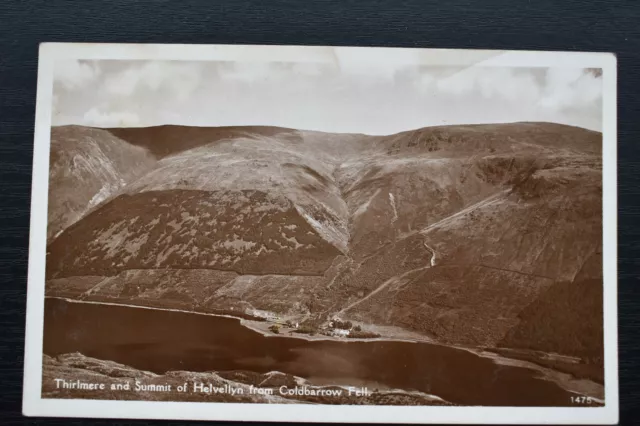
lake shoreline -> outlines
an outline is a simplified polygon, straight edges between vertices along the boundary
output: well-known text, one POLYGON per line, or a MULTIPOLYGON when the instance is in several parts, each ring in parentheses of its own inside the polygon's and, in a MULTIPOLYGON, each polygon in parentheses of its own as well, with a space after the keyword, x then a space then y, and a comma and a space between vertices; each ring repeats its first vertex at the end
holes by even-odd
POLYGON ((308 335, 309 334, 291 332, 286 334, 275 334, 267 330, 268 326, 276 323, 266 320, 252 320, 239 316, 210 312, 194 311, 182 309, 123 303, 88 300, 81 300, 58 296, 45 296, 45 299, 50 299, 63 300, 70 303, 76 303, 127 307, 143 309, 182 313, 206 316, 210 316, 234 319, 238 320, 243 326, 261 334, 266 337, 303 339, 301 340, 313 341, 322 340, 340 342, 354 342, 358 341, 362 342, 379 341, 419 343, 425 343, 457 349, 466 350, 477 354, 474 349, 443 344, 432 340, 425 336, 423 339, 398 338, 390 336, 383 336, 372 338, 343 338, 335 336, 328 336, 320 334, 308 335), (267 325, 264 327, 257 326, 262 324, 267 325))
POLYGON ((382 336, 374 338, 345 338, 315 334, 311 335, 291 332, 284 334, 275 334, 269 331, 268 327, 275 323, 267 320, 252 320, 238 316, 227 314, 163 307, 113 302, 89 300, 81 300, 57 296, 45 296, 45 299, 53 299, 62 300, 69 303, 102 305, 181 313, 224 318, 236 320, 245 328, 257 333, 267 338, 284 338, 297 339, 311 342, 324 341, 343 343, 358 342, 401 342, 405 343, 426 344, 454 350, 466 351, 480 357, 489 359, 496 364, 524 368, 536 371, 541 375, 541 379, 555 383, 567 391, 590 396, 600 402, 604 403, 604 386, 589 379, 576 378, 570 374, 521 359, 505 357, 497 352, 493 352, 491 348, 478 348, 444 344, 425 337, 413 339, 388 336, 382 336))

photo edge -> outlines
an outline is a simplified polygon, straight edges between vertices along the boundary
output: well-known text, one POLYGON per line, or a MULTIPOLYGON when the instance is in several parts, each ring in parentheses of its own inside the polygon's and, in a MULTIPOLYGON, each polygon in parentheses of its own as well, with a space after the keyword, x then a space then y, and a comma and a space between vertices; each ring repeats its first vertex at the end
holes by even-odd
MULTIPOLYGON (((37 321, 39 317, 41 323, 44 319, 44 312, 34 310, 33 306, 29 309, 29 298, 27 298, 27 314, 26 319, 27 335, 25 336, 24 377, 24 383, 22 405, 22 414, 27 417, 49 416, 48 410, 41 405, 43 401, 38 392, 37 398, 33 398, 29 389, 33 380, 28 380, 27 371, 27 360, 28 354, 27 346, 28 342, 43 336, 37 336, 34 329, 33 318, 37 321), (31 325, 28 324, 31 317, 31 325)), ((53 72, 53 64, 57 55, 62 53, 66 48, 83 44, 81 43, 70 43, 44 42, 39 44, 39 68, 38 73, 40 73, 41 61, 49 62, 51 66, 49 71, 53 72)), ((36 122, 34 136, 34 158, 37 148, 38 140, 43 137, 42 133, 38 138, 39 131, 46 133, 47 129, 43 129, 47 127, 47 123, 39 123, 38 118, 40 109, 44 110, 40 115, 45 114, 50 117, 51 113, 51 102, 45 102, 43 106, 40 101, 40 90, 49 90, 52 88, 41 88, 38 83, 38 102, 36 108, 36 122)), ((601 408, 607 408, 606 413, 606 418, 599 419, 598 423, 602 422, 605 424, 618 424, 619 420, 619 396, 616 394, 615 398, 610 403, 608 396, 605 406, 601 408)), ((602 69, 614 74, 613 78, 617 79, 617 57, 615 53, 600 53, 603 64, 602 69)), ((34 173, 31 190, 31 207, 30 218, 33 222, 34 209, 38 208, 34 203, 34 193, 36 185, 48 187, 48 169, 47 172, 47 178, 45 183, 40 182, 36 184, 35 179, 35 173, 34 173)), ((40 259, 33 260, 29 254, 28 269, 28 277, 31 275, 33 269, 39 268, 40 259)), ((468 50, 475 51, 488 49, 445 49, 417 48, 407 47, 407 49, 432 50, 468 50)), ((118 48, 123 45, 108 43, 98 45, 102 49, 118 48)), ((321 419, 319 420, 284 420, 276 419, 268 420, 269 422, 284 421, 312 421, 313 423, 326 421, 321 419)), ((27 294, 34 293, 32 280, 27 278, 27 294)), ((615 330, 605 330, 606 333, 614 333, 617 342, 618 335, 617 318, 616 316, 616 326, 615 330)), ((618 307, 617 302, 618 295, 616 291, 615 298, 613 307, 614 311, 612 314, 617 314, 618 307)), ((85 417, 88 418, 120 418, 115 415, 104 416, 102 410, 99 417, 85 417)), ((233 45, 243 47, 249 46, 264 47, 279 47, 272 45, 233 45)), ((173 418, 177 420, 186 420, 194 418, 187 415, 173 418)), ((30 371, 33 375, 37 374, 42 375, 42 364, 39 360, 40 371, 30 371)), ((333 46, 319 46, 311 45, 309 46, 291 46, 296 48, 313 47, 335 47, 333 46)), ((617 390, 619 380, 617 368, 615 374, 615 385, 617 390)), ((126 417, 141 419, 150 418, 148 415, 142 414, 140 416, 132 417, 126 417)), ((262 404, 251 404, 250 407, 260 410, 262 404)), ((544 419, 546 424, 554 420, 552 416, 544 419)), ((379 48, 374 46, 352 47, 356 49, 365 48, 379 48)), ((44 284, 36 283, 37 291, 41 288, 44 288, 44 284)), ((616 345, 615 351, 616 357, 616 368, 618 361, 618 349, 616 345)), ((211 417, 212 419, 221 420, 239 420, 237 419, 228 419, 211 417)), ((455 415, 451 415, 452 419, 449 423, 456 423, 455 415)), ((346 421, 350 423, 357 423, 363 421, 359 419, 352 421, 346 421)), ((171 404, 190 404, 187 402, 180 402, 176 401, 171 404)), ((49 145, 51 140, 47 140, 47 143, 41 141, 41 145, 49 145)), ((165 416, 163 417, 152 417, 158 419, 171 419, 165 416)), ((64 413, 65 416, 77 417, 70 413, 64 413)), ((497 53, 510 51, 494 50, 490 50, 497 53)), ((375 418, 366 420, 378 423, 375 418)), ((119 405, 128 401, 116 401, 119 405)), ((330 422, 345 421, 346 420, 329 420, 330 422)), ((618 159, 614 157, 614 166, 618 159)), ((418 421, 413 421, 412 424, 418 424, 418 421)), ((609 361, 605 359, 605 367, 609 361)), ((215 403, 218 405, 223 405, 226 403, 215 403)), ((205 418, 201 417, 197 420, 205 420, 205 418)), ((37 353, 30 356, 38 357, 37 353)), ((607 109, 603 104, 603 111, 607 109)), ((571 406, 565 408, 572 410, 571 406)), ((454 407, 448 408, 453 411, 454 407)), ((157 45, 161 47, 167 45, 157 45)), ((45 234, 46 232, 46 222, 45 224, 45 234)), ((31 245, 31 236, 29 240, 31 245)), ((208 46, 202 45, 203 48, 208 46)), ((381 46, 380 48, 388 48, 381 46)), ((35 165, 35 157, 34 159, 34 167, 35 165)), ((616 182, 616 190, 617 188, 617 180, 616 182)), ((617 275, 616 277, 616 285, 617 283, 617 275)), ((84 418, 84 416, 76 416, 84 418)), ((567 421, 565 424, 571 423, 567 421)), ((40 77, 37 81, 40 82, 40 77)), ((495 421, 495 418, 490 419, 495 421)), ((603 285, 605 283, 603 278, 603 285)), ((613 137, 617 139, 615 135, 613 137)), ((47 159, 47 165, 49 160, 47 159)))

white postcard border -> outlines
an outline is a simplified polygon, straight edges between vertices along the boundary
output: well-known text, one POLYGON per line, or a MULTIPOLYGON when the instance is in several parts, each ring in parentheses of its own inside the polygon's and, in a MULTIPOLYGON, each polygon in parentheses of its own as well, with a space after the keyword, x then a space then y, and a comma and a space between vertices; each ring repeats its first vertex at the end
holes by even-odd
POLYGON ((617 424, 619 415, 617 321, 617 136, 616 112, 617 104, 617 59, 612 53, 508 51, 355 47, 222 45, 171 45, 44 43, 40 45, 32 186, 26 330, 24 367, 23 414, 29 416, 153 419, 324 422, 385 423, 548 424, 617 424), (84 59, 163 60, 231 60, 319 62, 335 61, 337 50, 347 57, 354 54, 373 64, 392 61, 410 64, 466 66, 561 67, 601 68, 603 72, 603 243, 605 386, 605 407, 487 407, 375 406, 220 403, 83 400, 41 399, 48 181, 54 59, 64 58, 84 59))

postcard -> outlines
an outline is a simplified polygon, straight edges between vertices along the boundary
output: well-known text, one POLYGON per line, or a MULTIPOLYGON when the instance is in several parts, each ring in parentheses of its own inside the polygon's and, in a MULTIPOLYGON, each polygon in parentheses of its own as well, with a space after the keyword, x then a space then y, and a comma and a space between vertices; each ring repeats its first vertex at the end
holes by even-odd
POLYGON ((616 219, 616 57, 608 53, 306 46, 79 44, 43 43, 40 48, 32 194, 23 408, 28 416, 264 421, 387 423, 614 423, 618 422, 616 219))

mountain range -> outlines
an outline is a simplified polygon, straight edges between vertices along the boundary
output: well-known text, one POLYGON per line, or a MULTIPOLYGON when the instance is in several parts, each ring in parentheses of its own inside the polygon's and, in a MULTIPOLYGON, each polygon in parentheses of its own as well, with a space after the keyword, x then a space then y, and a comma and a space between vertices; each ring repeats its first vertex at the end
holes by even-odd
POLYGON ((104 129, 75 126, 52 127, 51 135, 47 272, 47 295, 78 299, 248 315, 261 312, 316 328, 336 317, 388 336, 420 336, 438 343, 503 350, 544 359, 554 353, 596 368, 590 377, 602 380, 602 135, 598 132, 552 123, 511 123, 430 127, 384 136, 341 134, 257 126, 212 128, 173 126, 104 129))

